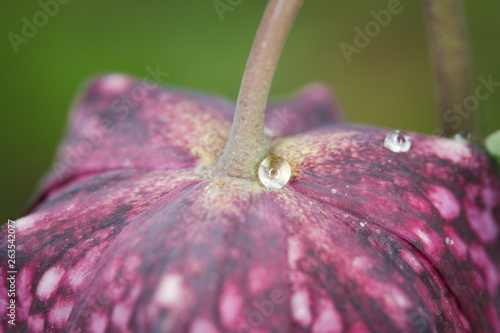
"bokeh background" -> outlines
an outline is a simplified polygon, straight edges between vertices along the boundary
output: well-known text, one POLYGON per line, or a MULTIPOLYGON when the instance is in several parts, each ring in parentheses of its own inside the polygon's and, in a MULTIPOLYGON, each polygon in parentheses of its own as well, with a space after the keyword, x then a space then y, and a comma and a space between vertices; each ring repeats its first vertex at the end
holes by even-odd
MULTIPOLYGON (((168 84, 199 91, 214 92, 235 100, 246 61, 266 0, 242 0, 220 17, 215 9, 213 0, 171 0, 127 1, 121 0, 99 1, 67 0, 28 43, 19 45, 19 52, 15 53, 7 35, 11 32, 22 36, 23 16, 33 23, 33 15, 42 10, 38 1, 0 0, 0 104, 1 120, 0 143, 1 151, 0 216, 1 222, 22 216, 39 179, 48 171, 59 142, 63 136, 69 109, 82 84, 91 77, 108 72, 123 72, 142 78, 148 74, 146 68, 159 65, 161 70, 169 73, 168 84)), ((339 47, 342 42, 353 44, 355 26, 363 27, 373 19, 369 11, 387 9, 387 0, 362 0, 352 1, 310 0, 305 3, 285 48, 270 95, 276 98, 287 94, 312 81, 322 81, 331 86, 341 101, 348 119, 353 122, 430 133, 437 125, 425 32, 420 1, 401 0, 403 10, 358 54, 353 54, 351 63, 347 63, 339 47)), ((473 47, 477 75, 491 75, 500 82, 500 1, 476 0, 465 3, 473 47)), ((480 104, 480 134, 484 136, 500 128, 500 89, 480 104)), ((239 1, 219 0, 227 5, 239 1)))

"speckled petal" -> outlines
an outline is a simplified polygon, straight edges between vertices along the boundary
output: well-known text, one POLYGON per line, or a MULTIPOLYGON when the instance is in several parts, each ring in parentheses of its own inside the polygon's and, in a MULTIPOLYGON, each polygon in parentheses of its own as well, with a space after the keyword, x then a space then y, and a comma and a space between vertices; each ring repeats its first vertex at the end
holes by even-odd
POLYGON ((103 265, 94 271, 93 281, 77 303, 77 309, 70 318, 70 332, 94 332, 82 328, 90 326, 95 316, 103 316, 110 319, 106 326, 108 330, 147 332, 242 332, 249 328, 257 328, 264 332, 289 332, 288 290, 280 274, 286 271, 286 237, 281 219, 268 198, 269 194, 254 183, 221 179, 214 182, 206 181, 188 189, 173 203, 166 205, 160 202, 145 215, 132 222, 141 224, 140 228, 131 228, 120 235, 103 265), (114 315, 120 311, 127 315, 114 315))
POLYGON ((49 178, 45 183, 44 190, 83 174, 96 173, 109 170, 127 169, 157 170, 186 168, 213 164, 223 151, 229 134, 234 107, 232 103, 209 95, 195 94, 158 86, 144 81, 139 81, 120 74, 113 74, 92 81, 77 102, 71 115, 69 131, 65 140, 59 150, 58 159, 53 165, 49 178))
MULTIPOLYGON (((97 176, 93 176, 82 179, 57 192, 51 194, 36 211, 16 221, 16 269, 18 273, 16 282, 18 306, 16 321, 16 332, 61 332, 66 325, 69 316, 77 300, 85 293, 93 279, 97 267, 104 265, 110 249, 116 242, 116 237, 129 228, 139 228, 141 222, 138 217, 152 209, 151 206, 161 198, 163 204, 167 205, 182 195, 184 189, 188 188, 201 181, 201 177, 191 170, 159 170, 153 171, 127 170, 105 172, 97 176)), ((2 264, 0 271, 1 282, 5 283, 7 275, 6 265, 2 264)), ((2 284, 0 299, 5 302, 7 294, 6 286, 2 284)), ((5 316, 6 307, 0 307, 0 315, 5 316)), ((0 243, 7 249, 6 238, 2 238, 0 243)), ((2 255, 2 263, 7 263, 6 257, 2 255)), ((2 321, 2 325, 7 325, 6 321, 2 321)))
MULTIPOLYGON (((256 182, 216 176, 213 167, 227 140, 233 110, 232 104, 219 98, 150 86, 117 74, 93 81, 75 108, 68 137, 60 151, 60 157, 29 215, 16 221, 16 291, 18 306, 15 332, 176 332, 200 333, 473 332, 500 332, 499 308, 500 240, 500 178, 485 153, 469 143, 408 133, 412 143, 398 153, 383 146, 389 130, 339 124, 338 108, 324 88, 312 85, 287 103, 269 109, 266 120, 267 137, 271 140, 271 153, 287 160, 293 173, 285 187, 269 192, 256 182)), ((7 303, 7 270, 4 263, 0 268, 0 303, 7 303)), ((0 238, 0 248, 7 248, 7 237, 0 238)), ((7 263, 7 251, 2 251, 0 262, 7 263)), ((7 321, 1 321, 0 331, 6 330, 7 321)), ((0 306, 0 315, 5 316, 7 309, 0 306)))
MULTIPOLYGON (((373 248, 380 242, 395 253, 386 254, 388 260, 396 260, 394 270, 402 269, 403 274, 411 277, 407 281, 426 289, 427 301, 432 298, 435 308, 427 310, 431 317, 442 316, 431 323, 437 327, 448 328, 461 323, 455 319, 463 312, 464 329, 469 326, 475 331, 499 330, 498 309, 494 305, 500 302, 499 286, 500 246, 500 180, 491 162, 483 151, 468 143, 410 133, 413 147, 406 153, 394 153, 382 145, 388 130, 353 127, 344 127, 307 133, 274 142, 273 153, 287 159, 295 173, 288 186, 309 199, 315 205, 322 202, 324 214, 334 214, 339 210, 346 212, 342 223, 359 232, 358 238, 362 240, 370 237, 373 248), (443 315, 443 300, 436 302, 444 296, 451 307, 452 319, 443 315)), ((375 254, 368 257, 366 265, 380 267, 375 254)), ((352 254, 363 248, 364 241, 353 241, 352 254)), ((340 257, 345 258, 349 253, 341 253, 340 257)))

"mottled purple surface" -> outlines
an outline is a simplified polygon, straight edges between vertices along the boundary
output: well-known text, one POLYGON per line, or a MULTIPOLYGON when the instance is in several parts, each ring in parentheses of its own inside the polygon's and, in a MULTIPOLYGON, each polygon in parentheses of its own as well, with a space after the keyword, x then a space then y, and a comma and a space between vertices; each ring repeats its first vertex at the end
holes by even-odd
MULTIPOLYGON (((25 332, 187 332, 192 333, 263 332, 500 332, 499 306, 500 242, 500 178, 485 153, 469 143, 409 133, 413 145, 408 153, 394 153, 382 145, 389 130, 339 124, 339 109, 325 88, 312 85, 289 102, 270 107, 265 119, 273 154, 286 158, 292 168, 292 178, 284 188, 269 193, 255 182, 214 176, 213 167, 227 142, 234 106, 220 99, 139 84, 123 76, 111 75, 93 82, 75 107, 67 140, 29 215, 17 220, 17 323, 14 330, 3 319, 0 331, 25 332)), ((1 252, 0 302, 7 302, 6 251, 1 252)), ((6 238, 1 238, 0 248, 7 249, 6 238)), ((0 312, 5 318, 6 308, 1 306, 0 312)))

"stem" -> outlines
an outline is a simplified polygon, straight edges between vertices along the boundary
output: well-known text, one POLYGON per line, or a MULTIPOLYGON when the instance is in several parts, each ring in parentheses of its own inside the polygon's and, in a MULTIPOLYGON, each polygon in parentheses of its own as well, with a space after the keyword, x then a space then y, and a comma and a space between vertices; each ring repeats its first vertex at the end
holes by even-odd
POLYGON ((463 112, 463 101, 469 96, 474 96, 473 83, 473 74, 468 36, 461 0, 423 0, 423 4, 434 71, 435 89, 440 115, 441 127, 444 135, 449 136, 458 132, 473 132, 475 127, 475 114, 477 110, 473 112, 463 112), (450 117, 449 111, 446 117, 446 111, 451 109, 459 117, 460 123, 456 117, 450 117))
POLYGON ((236 109, 230 136, 223 153, 218 162, 218 167, 221 174, 238 178, 255 179, 258 165, 267 155, 269 149, 264 134, 264 117, 268 95, 278 60, 294 20, 303 0, 270 0, 268 4, 253 44, 242 81, 237 102, 236 109))

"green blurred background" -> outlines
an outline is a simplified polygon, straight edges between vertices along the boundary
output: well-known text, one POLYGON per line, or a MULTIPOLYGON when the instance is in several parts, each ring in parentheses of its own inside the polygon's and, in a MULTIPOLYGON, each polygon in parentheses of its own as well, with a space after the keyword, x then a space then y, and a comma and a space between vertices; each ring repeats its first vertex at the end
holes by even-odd
MULTIPOLYGON (((27 203, 39 180, 50 167, 53 156, 64 131, 69 108, 76 93, 88 78, 103 73, 118 71, 142 78, 147 74, 146 67, 159 65, 161 70, 169 73, 168 84, 225 95, 233 101, 236 97, 245 64, 266 0, 243 0, 220 18, 211 0, 90 1, 74 0, 59 6, 59 11, 25 44, 21 44, 16 55, 7 36, 10 31, 21 36, 24 16, 30 21, 41 8, 37 1, 0 0, 0 42, 1 178, 0 220, 23 216, 27 203)), ((305 3, 285 48, 270 95, 276 97, 292 92, 310 81, 322 81, 331 86, 339 97, 349 121, 429 133, 436 127, 437 118, 434 107, 426 38, 419 1, 402 0, 403 12, 392 17, 392 22, 359 53, 352 56, 352 62, 348 64, 339 47, 340 42, 353 43, 355 26, 362 27, 373 19, 369 11, 387 9, 387 0, 345 1, 310 0, 305 3)), ((477 73, 500 81, 500 1, 477 0, 466 3, 477 73)), ((481 103, 480 134, 484 136, 500 127, 500 89, 481 103)))

